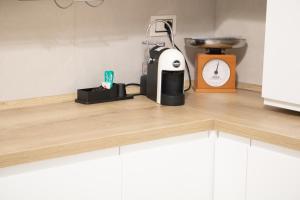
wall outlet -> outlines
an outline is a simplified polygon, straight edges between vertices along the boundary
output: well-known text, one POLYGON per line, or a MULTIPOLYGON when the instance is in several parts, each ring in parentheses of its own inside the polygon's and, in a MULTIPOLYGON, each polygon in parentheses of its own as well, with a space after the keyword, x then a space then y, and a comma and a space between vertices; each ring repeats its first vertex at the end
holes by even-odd
MULTIPOLYGON (((167 33, 165 28, 165 24, 161 22, 160 22, 153 25, 150 31, 150 36, 152 37, 156 37, 167 36, 167 33)), ((155 21, 156 20, 163 20, 170 21, 172 24, 172 28, 175 35, 176 33, 176 15, 166 15, 162 16, 151 16, 151 22, 155 21)))

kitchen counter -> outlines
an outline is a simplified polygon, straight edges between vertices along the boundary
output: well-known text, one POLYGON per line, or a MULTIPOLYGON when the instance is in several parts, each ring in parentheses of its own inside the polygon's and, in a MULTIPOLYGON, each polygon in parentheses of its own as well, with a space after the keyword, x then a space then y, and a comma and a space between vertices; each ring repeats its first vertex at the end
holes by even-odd
POLYGON ((281 146, 300 151, 300 113, 267 107, 263 106, 263 100, 258 93, 240 90, 235 94, 210 94, 188 93, 186 99, 186 105, 179 107, 167 107, 158 105, 142 96, 137 97, 132 100, 86 106, 70 102, 4 110, 0 111, 0 168, 11 166, 19 164, 91 151, 106 148, 114 147, 146 141, 208 130, 217 130, 281 146))

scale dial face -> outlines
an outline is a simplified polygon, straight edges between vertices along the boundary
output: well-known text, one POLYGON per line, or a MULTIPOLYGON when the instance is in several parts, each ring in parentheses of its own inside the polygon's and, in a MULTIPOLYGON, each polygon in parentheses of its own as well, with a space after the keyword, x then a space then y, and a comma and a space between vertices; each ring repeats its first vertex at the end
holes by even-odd
POLYGON ((226 84, 230 78, 230 68, 228 64, 224 61, 220 59, 212 59, 204 65, 203 69, 202 74, 203 79, 206 83, 207 84, 212 87, 220 87, 226 84))

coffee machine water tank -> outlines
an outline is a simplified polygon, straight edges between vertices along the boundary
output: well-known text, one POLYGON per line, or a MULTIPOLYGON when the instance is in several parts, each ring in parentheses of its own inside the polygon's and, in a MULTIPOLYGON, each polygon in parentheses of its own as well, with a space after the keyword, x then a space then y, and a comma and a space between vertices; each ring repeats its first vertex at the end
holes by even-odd
POLYGON ((160 47, 155 47, 150 50, 150 60, 148 65, 146 78, 144 77, 146 81, 146 96, 156 102, 162 105, 173 106, 177 106, 184 105, 185 101, 184 88, 184 79, 185 61, 184 57, 181 52, 175 49, 164 48, 160 47))

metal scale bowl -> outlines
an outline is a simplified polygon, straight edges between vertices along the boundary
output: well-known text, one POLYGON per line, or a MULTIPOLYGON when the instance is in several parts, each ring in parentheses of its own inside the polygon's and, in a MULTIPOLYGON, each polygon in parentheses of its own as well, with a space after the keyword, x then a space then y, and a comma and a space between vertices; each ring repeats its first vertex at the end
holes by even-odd
POLYGON ((185 42, 186 46, 196 48, 206 49, 207 50, 209 54, 223 54, 227 49, 240 48, 245 47, 246 45, 246 39, 231 37, 216 37, 214 38, 185 38, 185 42))

